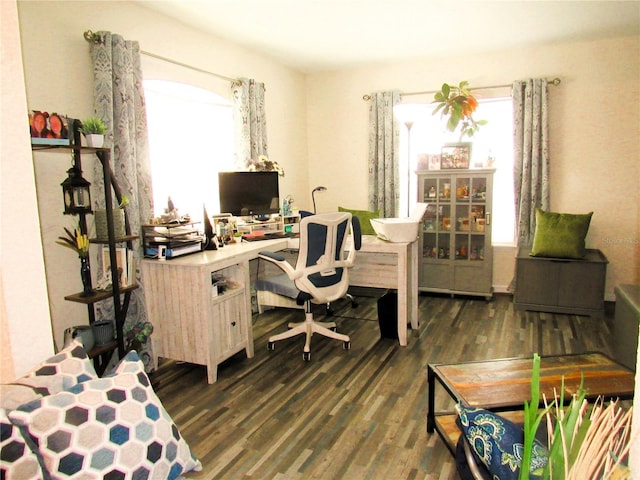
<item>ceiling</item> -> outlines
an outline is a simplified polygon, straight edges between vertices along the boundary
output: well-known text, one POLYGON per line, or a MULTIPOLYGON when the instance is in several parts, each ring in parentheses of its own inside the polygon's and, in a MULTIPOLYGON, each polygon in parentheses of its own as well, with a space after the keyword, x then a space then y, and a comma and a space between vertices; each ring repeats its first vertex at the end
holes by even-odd
POLYGON ((390 62, 549 44, 571 40, 583 40, 640 33, 640 1, 569 1, 389 0, 134 0, 139 4, 167 15, 186 24, 272 57, 279 62, 303 72, 337 70, 390 62))

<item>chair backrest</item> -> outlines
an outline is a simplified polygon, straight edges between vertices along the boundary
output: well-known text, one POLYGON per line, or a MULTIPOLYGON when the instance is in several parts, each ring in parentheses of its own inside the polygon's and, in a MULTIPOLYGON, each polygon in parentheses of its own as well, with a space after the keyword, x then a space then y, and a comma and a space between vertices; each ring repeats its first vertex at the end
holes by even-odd
POLYGON ((312 296, 314 302, 321 303, 330 302, 344 296, 349 285, 348 276, 348 269, 354 265, 356 250, 360 248, 361 237, 358 220, 349 213, 341 212, 314 215, 303 218, 300 224, 300 241, 299 252, 295 270, 297 277, 294 281, 298 289, 312 296), (349 232, 353 241, 345 257, 349 232))

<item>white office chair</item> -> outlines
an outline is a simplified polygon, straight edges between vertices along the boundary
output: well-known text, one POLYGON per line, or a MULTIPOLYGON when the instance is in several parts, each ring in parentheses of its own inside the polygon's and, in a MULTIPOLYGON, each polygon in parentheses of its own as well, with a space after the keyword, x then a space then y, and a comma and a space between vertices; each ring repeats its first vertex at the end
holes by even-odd
POLYGON ((297 303, 305 306, 305 321, 300 323, 290 323, 288 331, 272 336, 268 339, 268 349, 273 350, 277 341, 292 337, 302 333, 306 333, 306 340, 303 352, 303 360, 310 361, 310 343, 313 332, 342 341, 345 349, 350 349, 350 339, 347 335, 336 333, 336 322, 314 322, 311 303, 326 304, 344 296, 349 285, 348 270, 354 263, 356 251, 360 249, 361 243, 360 226, 358 220, 349 213, 336 212, 310 216, 302 219, 300 225, 300 247, 295 269, 279 254, 271 252, 260 252, 259 257, 275 264, 282 269, 298 290, 297 303), (348 232, 352 232, 353 244, 345 258, 345 249, 348 232))

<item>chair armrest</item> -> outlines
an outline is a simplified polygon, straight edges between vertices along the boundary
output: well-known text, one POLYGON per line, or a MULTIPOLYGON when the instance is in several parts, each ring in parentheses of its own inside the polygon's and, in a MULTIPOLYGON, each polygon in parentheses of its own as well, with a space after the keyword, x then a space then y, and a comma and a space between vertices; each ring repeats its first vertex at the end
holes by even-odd
POLYGON ((267 251, 263 251, 258 253, 258 257, 262 259, 266 260, 277 265, 280 269, 284 271, 291 280, 294 280, 301 275, 296 275, 294 268, 287 262, 284 256, 278 253, 267 251))

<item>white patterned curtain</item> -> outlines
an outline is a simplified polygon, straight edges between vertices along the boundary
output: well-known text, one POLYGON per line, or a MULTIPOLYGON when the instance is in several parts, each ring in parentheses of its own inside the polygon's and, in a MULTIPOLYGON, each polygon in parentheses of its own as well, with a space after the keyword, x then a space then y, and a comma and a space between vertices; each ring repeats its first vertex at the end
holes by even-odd
POLYGON ((387 92, 376 92, 371 95, 369 110, 369 153, 368 164, 369 186, 369 209, 374 211, 379 209, 383 217, 397 217, 399 210, 399 129, 399 124, 394 116, 393 107, 400 102, 400 91, 389 91, 387 92))
POLYGON ((265 89, 264 84, 251 79, 242 78, 232 84, 233 114, 235 141, 235 161, 238 168, 246 169, 252 160, 257 160, 260 155, 267 156, 267 139, 265 105, 265 89))
MULTIPOLYGON (((112 147, 111 164, 113 176, 122 194, 127 196, 130 203, 126 208, 131 232, 135 235, 141 233, 141 223, 147 223, 152 216, 153 202, 148 141, 147 121, 140 63, 140 51, 138 43, 109 32, 97 32, 95 38, 101 40, 91 43, 90 49, 94 73, 94 108, 96 115, 102 119, 107 127, 105 146, 112 147)), ((136 262, 136 281, 141 288, 133 290, 125 321, 125 327, 147 321, 144 298, 144 290, 140 270, 140 261, 143 249, 137 241, 137 247, 133 251, 136 262)), ((104 184, 101 164, 95 161, 94 182, 92 186, 97 192, 92 197, 97 208, 104 208, 104 184)), ((114 319, 114 307, 111 301, 96 303, 97 318, 114 319)), ((148 370, 152 364, 151 342, 146 342, 138 353, 148 370)))
POLYGON ((546 79, 529 79, 513 83, 512 94, 514 113, 514 176, 517 246, 528 246, 532 245, 535 228, 535 212, 538 207, 548 211, 550 203, 549 180, 548 116, 548 84, 546 79))

